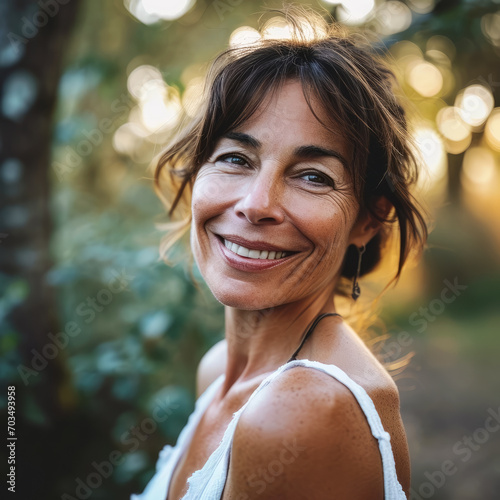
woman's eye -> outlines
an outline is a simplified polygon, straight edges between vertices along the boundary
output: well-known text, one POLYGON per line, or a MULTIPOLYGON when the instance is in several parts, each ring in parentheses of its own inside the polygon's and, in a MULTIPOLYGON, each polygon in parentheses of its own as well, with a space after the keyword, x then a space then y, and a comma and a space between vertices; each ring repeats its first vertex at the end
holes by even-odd
POLYGON ((237 155, 231 154, 227 155, 225 155, 218 158, 216 161, 221 161, 232 164, 244 166, 247 162, 245 159, 237 155))
POLYGON ((315 172, 309 172, 302 175, 302 177, 306 179, 309 182, 313 183, 313 184, 329 186, 334 187, 334 183, 332 179, 325 175, 320 174, 315 172))

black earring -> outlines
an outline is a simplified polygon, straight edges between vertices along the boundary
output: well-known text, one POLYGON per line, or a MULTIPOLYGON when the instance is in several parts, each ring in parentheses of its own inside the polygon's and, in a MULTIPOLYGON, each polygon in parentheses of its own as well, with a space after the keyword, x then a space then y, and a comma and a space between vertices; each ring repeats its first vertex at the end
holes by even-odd
POLYGON ((360 288, 357 280, 359 276, 361 264, 362 255, 366 249, 365 245, 363 245, 363 246, 359 248, 357 246, 358 254, 358 261, 356 273, 353 280, 352 297, 355 302, 357 299, 360 295, 360 288))

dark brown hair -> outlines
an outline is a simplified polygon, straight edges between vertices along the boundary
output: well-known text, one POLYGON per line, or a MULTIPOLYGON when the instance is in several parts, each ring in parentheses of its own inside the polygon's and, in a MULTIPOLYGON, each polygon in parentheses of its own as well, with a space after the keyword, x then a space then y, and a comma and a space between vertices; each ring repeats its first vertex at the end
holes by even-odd
MULTIPOLYGON (((168 147, 159 160, 154 177, 156 191, 168 208, 171 219, 160 250, 166 261, 167 252, 189 227, 191 221, 190 206, 191 189, 199 169, 212 153, 220 137, 249 119, 263 100, 277 92, 285 81, 293 79, 301 82, 306 101, 317 118, 310 101, 313 96, 331 118, 331 123, 320 122, 326 127, 337 132, 339 123, 344 136, 353 146, 353 157, 348 169, 360 207, 360 214, 367 209, 383 224, 381 230, 368 244, 362 260, 360 276, 370 272, 381 261, 382 248, 396 225, 399 230, 399 260, 396 273, 391 282, 397 282, 411 249, 421 250, 427 238, 427 229, 423 211, 409 191, 418 178, 418 165, 412 147, 404 109, 395 93, 395 78, 379 56, 375 55, 363 38, 350 34, 334 23, 325 21, 320 15, 304 8, 290 6, 278 11, 290 26, 291 36, 286 39, 264 39, 244 46, 230 47, 215 58, 206 77, 203 101, 198 113, 168 147), (386 197, 394 208, 383 218, 375 210, 375 203, 380 196, 386 197)), ((342 269, 342 277, 352 278, 356 272, 357 252, 353 245, 347 250, 342 269)))

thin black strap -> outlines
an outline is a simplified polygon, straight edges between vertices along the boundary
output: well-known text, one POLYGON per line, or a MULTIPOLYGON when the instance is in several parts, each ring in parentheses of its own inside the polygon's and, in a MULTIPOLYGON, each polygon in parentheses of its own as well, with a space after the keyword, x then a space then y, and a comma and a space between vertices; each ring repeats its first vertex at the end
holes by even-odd
POLYGON ((341 315, 337 313, 324 313, 317 316, 303 337, 303 338, 299 346, 296 350, 292 356, 287 362, 287 363, 296 359, 296 356, 309 336, 310 336, 321 319, 328 316, 340 316, 341 318, 341 315))

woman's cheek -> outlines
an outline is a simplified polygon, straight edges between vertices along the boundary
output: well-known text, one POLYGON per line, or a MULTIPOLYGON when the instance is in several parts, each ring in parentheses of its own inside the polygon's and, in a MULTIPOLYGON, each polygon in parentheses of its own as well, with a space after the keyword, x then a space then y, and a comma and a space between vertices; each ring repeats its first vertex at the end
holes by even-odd
POLYGON ((213 203, 226 203, 234 198, 235 190, 240 190, 244 176, 230 174, 214 167, 213 168, 200 171, 194 183, 193 190, 193 196, 195 195, 201 199, 207 200, 213 203))
POLYGON ((210 175, 199 175, 194 184, 193 191, 193 203, 204 204, 211 201, 220 199, 221 193, 223 192, 221 179, 214 175, 210 175))

